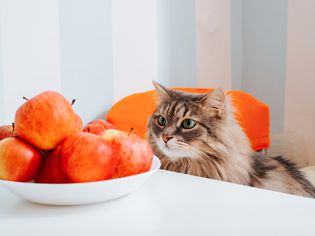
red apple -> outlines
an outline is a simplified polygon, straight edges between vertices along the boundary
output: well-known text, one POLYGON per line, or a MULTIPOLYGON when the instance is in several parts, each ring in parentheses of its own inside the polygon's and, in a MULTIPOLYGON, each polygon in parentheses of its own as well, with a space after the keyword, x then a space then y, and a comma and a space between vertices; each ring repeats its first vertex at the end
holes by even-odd
POLYGON ((78 132, 82 132, 83 130, 83 123, 81 117, 77 114, 75 114, 75 118, 76 130, 78 132))
POLYGON ((145 172, 149 170, 151 166, 153 158, 153 153, 152 149, 150 145, 146 140, 141 138, 137 134, 132 134, 117 130, 112 129, 108 129, 100 136, 110 143, 116 154, 119 160, 116 171, 113 177, 117 178, 126 176, 133 175, 145 172))
POLYGON ((106 130, 102 125, 96 124, 89 124, 85 126, 83 130, 85 132, 91 133, 94 134, 99 135, 106 130))
POLYGON ((109 129, 116 129, 116 127, 110 123, 102 119, 96 119, 92 121, 91 120, 90 124, 99 124, 103 126, 104 128, 109 129))
POLYGON ((68 138, 62 143, 60 152, 61 160, 61 165, 63 170, 70 178, 74 182, 88 182, 105 180, 111 178, 113 174, 117 164, 117 159, 110 145, 103 139, 101 137, 94 134, 83 132, 79 132, 68 138))
POLYGON ((85 126, 83 130, 85 132, 93 133, 94 134, 99 135, 103 132, 108 129, 115 129, 115 126, 114 126, 108 122, 104 120, 100 119, 97 119, 92 121, 85 126))
POLYGON ((71 105, 61 94, 53 91, 46 91, 34 97, 26 102, 21 106, 20 106, 16 112, 15 119, 16 132, 18 136, 40 149, 45 150, 55 149, 63 140, 77 132, 76 123, 76 117, 71 105))
POLYGON ((33 179, 40 165, 41 161, 41 157, 38 151, 30 145, 19 139, 14 137, 10 137, 4 139, 0 141, 0 179, 9 180, 14 181, 27 182, 33 179))
POLYGON ((33 180, 37 183, 69 183, 71 182, 69 178, 64 172, 61 167, 60 159, 61 160, 59 153, 60 151, 60 146, 58 146, 58 147, 49 153, 43 158, 41 166, 37 174, 33 180))
POLYGON ((0 140, 1 140, 8 137, 16 137, 16 132, 15 132, 13 124, 12 125, 8 125, 0 126, 0 140))

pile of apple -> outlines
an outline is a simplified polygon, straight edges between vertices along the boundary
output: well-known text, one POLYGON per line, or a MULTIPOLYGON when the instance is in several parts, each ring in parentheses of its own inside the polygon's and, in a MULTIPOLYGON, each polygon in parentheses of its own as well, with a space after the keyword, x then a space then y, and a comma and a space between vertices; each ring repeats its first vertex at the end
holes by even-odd
POLYGON ((110 123, 100 119, 92 121, 83 128, 82 120, 73 110, 72 105, 59 93, 52 91, 46 91, 28 100, 16 111, 14 124, 0 127, 0 179, 6 180, 26 182, 33 180, 37 183, 75 183, 99 181, 133 175, 148 171, 152 165, 153 153, 148 142, 131 132, 127 133, 116 129, 110 123))

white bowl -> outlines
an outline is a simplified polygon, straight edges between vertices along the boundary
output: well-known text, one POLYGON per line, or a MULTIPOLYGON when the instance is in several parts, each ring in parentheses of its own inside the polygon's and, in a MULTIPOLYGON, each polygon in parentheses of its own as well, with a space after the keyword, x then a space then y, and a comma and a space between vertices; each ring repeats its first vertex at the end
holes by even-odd
POLYGON ((16 195, 28 201, 42 204, 57 205, 78 205, 98 203, 118 198, 126 195, 136 190, 140 186, 154 173, 159 169, 161 164, 158 158, 154 156, 151 168, 148 172, 126 177, 115 179, 95 182, 83 183, 59 184, 51 184, 27 183, 10 181, 0 180, 0 184, 16 195))

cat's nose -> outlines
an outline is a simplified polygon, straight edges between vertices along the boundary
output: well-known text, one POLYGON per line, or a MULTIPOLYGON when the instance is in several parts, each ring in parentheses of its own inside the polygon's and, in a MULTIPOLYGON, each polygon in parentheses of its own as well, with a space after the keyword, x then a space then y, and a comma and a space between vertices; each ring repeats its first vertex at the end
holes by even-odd
POLYGON ((162 138, 165 143, 166 143, 173 138, 174 138, 174 136, 170 136, 167 134, 162 134, 162 138))

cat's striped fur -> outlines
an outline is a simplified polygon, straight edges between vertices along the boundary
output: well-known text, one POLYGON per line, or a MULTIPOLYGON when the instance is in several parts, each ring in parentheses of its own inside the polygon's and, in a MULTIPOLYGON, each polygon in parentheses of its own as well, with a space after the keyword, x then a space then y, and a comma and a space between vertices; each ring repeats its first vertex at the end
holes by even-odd
POLYGON ((228 96, 224 94, 221 90, 215 90, 209 94, 192 94, 168 89, 154 82, 158 96, 158 104, 156 109, 149 121, 148 139, 156 155, 160 158, 163 169, 199 176, 278 191, 310 197, 315 197, 315 189, 312 185, 297 168, 296 165, 279 156, 274 158, 258 156, 251 148, 248 140, 244 132, 234 117, 233 107, 228 96), (187 122, 187 118, 189 124, 196 124, 190 129, 183 128, 183 122, 187 122), (163 124, 165 117, 166 123, 163 124))

